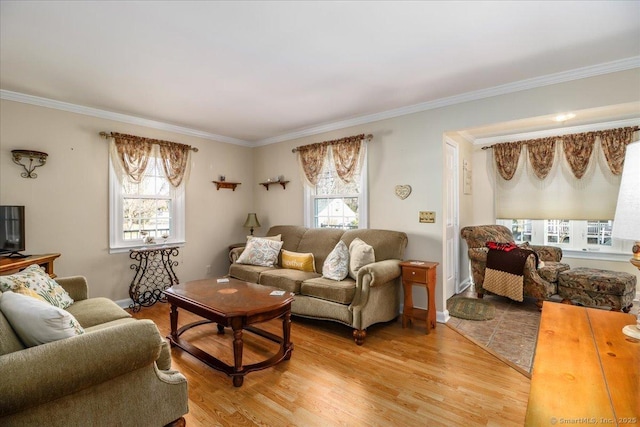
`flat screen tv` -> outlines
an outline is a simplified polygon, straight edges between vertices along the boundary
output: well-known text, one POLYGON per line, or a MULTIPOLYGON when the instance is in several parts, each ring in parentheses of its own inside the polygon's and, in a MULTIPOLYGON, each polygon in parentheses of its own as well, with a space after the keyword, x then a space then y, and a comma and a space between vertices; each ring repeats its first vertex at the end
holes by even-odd
POLYGON ((24 257, 18 252, 26 250, 25 241, 25 206, 6 206, 4 205, 0 207, 0 256, 9 256, 24 257))

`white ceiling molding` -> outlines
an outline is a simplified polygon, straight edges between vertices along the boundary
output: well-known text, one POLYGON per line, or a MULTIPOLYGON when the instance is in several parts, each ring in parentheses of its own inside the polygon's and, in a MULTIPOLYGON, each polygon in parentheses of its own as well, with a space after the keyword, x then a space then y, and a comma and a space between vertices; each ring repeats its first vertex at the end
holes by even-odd
MULTIPOLYGON (((81 114, 126 123, 138 125, 221 142, 250 147, 267 145, 313 135, 429 110, 462 103, 575 80, 637 68, 640 68, 640 56, 628 58, 596 65, 524 80, 466 93, 359 117, 312 127, 252 142, 210 133, 166 123, 74 104, 0 89, 0 99, 19 102, 81 114)), ((475 144, 489 144, 493 142, 481 142, 479 138, 475 144)))
POLYGON ((484 146, 509 142, 523 141, 548 137, 555 136, 560 136, 577 133, 590 132, 611 129, 635 126, 640 126, 640 118, 633 118, 624 120, 604 122, 570 127, 565 127, 515 134, 484 138, 477 138, 474 142, 474 146, 484 146))
POLYGON ((250 142, 234 138, 210 133, 166 123, 108 111, 40 97, 4 90, 0 90, 0 99, 19 102, 44 107, 81 114, 94 117, 147 127, 210 140, 238 145, 252 147, 250 142))
POLYGON ((620 60, 529 79, 453 96, 364 116, 309 128, 298 131, 260 140, 255 142, 256 146, 266 145, 312 135, 391 118, 452 105, 511 93, 570 81, 637 68, 640 68, 640 56, 620 60))

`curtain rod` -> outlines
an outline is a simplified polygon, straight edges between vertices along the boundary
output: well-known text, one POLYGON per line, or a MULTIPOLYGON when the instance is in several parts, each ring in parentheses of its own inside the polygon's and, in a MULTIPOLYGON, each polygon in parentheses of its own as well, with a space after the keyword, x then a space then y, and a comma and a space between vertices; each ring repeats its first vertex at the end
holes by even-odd
MULTIPOLYGON (((319 144, 325 143, 329 143, 329 144, 337 142, 342 140, 356 137, 357 135, 354 136, 341 138, 335 140, 325 141, 324 141, 319 144)), ((370 141, 374 138, 372 134, 368 134, 362 138, 368 140, 366 141, 370 141)), ((292 149, 292 153, 296 153, 301 148, 305 146, 300 146, 292 149)), ((310 144, 308 145, 312 145, 314 144, 310 144)))
MULTIPOLYGON (((106 132, 103 131, 99 133, 100 136, 106 139, 112 137, 114 137, 112 132, 108 132, 110 133, 106 132)), ((166 142, 170 142, 171 141, 166 141, 149 138, 144 138, 154 144, 161 144, 166 142)), ((190 145, 189 149, 195 152, 197 152, 200 150, 196 147, 191 147, 190 145)), ((187 144, 183 144, 181 145, 185 145, 187 144)))
MULTIPOLYGON (((576 134, 569 134, 561 135, 546 137, 538 138, 534 138, 530 140, 520 141, 511 141, 514 142, 522 142, 523 145, 527 145, 527 141, 533 141, 537 139, 554 138, 561 138, 567 136, 574 135, 578 135, 582 133, 574 133, 576 134)), ((625 128, 615 128, 613 129, 601 130, 597 131, 587 132, 582 132, 585 133, 601 133, 613 130, 620 129, 627 129, 625 128)), ((497 145, 504 144, 510 142, 504 142, 481 147, 482 150, 490 149, 497 145)), ((636 126, 630 129, 635 132, 640 130, 640 127, 636 126)))

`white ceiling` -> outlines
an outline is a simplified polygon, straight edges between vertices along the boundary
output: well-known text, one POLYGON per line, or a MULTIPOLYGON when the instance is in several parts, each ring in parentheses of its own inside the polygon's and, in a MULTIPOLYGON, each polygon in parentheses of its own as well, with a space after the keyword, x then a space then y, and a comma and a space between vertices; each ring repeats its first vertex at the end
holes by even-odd
POLYGON ((262 2, 150 1, 33 2, 1 0, 0 7, 0 89, 161 122, 221 137, 228 141, 258 145, 307 130, 403 108, 503 86, 517 88, 517 83, 623 60, 640 63, 640 1, 433 1, 395 2, 373 1, 335 2, 262 2))

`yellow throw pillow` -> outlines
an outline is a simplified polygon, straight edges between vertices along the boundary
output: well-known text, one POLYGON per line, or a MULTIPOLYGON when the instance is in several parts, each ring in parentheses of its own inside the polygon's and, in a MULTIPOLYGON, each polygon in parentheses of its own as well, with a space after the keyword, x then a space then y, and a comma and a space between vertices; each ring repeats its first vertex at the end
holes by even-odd
POLYGON ((282 267, 285 268, 299 270, 307 272, 316 272, 315 268, 315 264, 314 255, 311 253, 298 253, 285 250, 282 250, 282 267))

